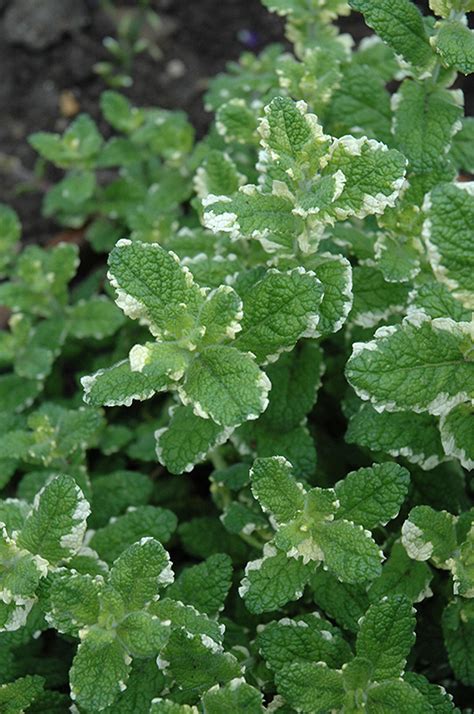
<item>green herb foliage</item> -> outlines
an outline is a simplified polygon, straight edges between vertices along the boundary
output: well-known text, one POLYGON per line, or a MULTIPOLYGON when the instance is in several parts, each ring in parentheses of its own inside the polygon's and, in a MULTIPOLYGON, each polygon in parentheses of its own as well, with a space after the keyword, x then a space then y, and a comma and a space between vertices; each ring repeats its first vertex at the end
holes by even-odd
POLYGON ((21 225, 11 208, 0 206, 0 300, 5 327, 0 334, 0 711, 10 713, 35 712, 211 714, 449 712, 472 706, 474 679, 474 513, 469 472, 474 466, 474 185, 466 174, 474 165, 472 118, 463 118, 463 96, 455 77, 474 71, 474 39, 465 14, 474 8, 472 0, 431 0, 432 17, 423 17, 411 0, 263 0, 269 10, 284 16, 293 53, 273 45, 257 57, 248 53, 211 82, 204 102, 215 118, 208 135, 199 142, 182 112, 133 107, 125 96, 110 90, 103 93, 100 107, 114 134, 106 141, 91 118, 79 115, 62 135, 39 132, 29 139, 39 154, 65 172, 44 199, 44 214, 81 231, 92 248, 77 280, 80 252, 73 243, 20 248, 21 225), (356 45, 333 22, 351 10, 360 11, 375 34, 356 45))

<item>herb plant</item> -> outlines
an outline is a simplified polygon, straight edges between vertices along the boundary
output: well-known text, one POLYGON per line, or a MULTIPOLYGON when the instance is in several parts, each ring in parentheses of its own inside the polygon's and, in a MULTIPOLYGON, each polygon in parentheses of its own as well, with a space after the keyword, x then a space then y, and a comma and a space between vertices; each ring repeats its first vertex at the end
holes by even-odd
POLYGON ((133 107, 123 95, 106 90, 100 106, 116 135, 105 141, 92 119, 82 114, 62 135, 37 133, 30 140, 40 155, 66 172, 45 197, 44 214, 86 234, 82 265, 75 244, 19 247, 21 225, 10 207, 0 208, 0 298, 8 323, 0 335, 0 523, 0 711, 5 712, 123 712, 128 714, 353 713, 470 711, 474 697, 474 517, 470 471, 474 466, 474 183, 474 119, 465 116, 456 74, 474 70, 474 38, 465 18, 473 0, 430 0, 432 15, 424 18, 411 0, 263 0, 268 9, 284 16, 292 54, 275 45, 256 57, 248 53, 212 81, 204 101, 215 117, 208 135, 196 143, 192 126, 181 112, 133 107), (361 12, 374 34, 357 45, 333 23, 352 9, 361 12))

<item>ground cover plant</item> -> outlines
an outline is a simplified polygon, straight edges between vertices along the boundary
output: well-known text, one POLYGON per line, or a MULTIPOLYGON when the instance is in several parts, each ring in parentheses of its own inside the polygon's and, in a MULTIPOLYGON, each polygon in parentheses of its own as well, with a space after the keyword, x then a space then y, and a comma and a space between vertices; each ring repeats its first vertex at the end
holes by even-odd
POLYGON ((470 471, 474 465, 474 183, 474 119, 465 116, 456 77, 474 70, 474 39, 466 18, 473 0, 430 0, 432 14, 424 17, 410 0, 264 0, 269 10, 285 16, 293 53, 273 45, 257 56, 248 53, 212 81, 204 101, 215 118, 209 133, 200 141, 183 113, 133 106, 120 92, 104 91, 100 107, 115 136, 105 140, 91 117, 80 115, 62 135, 40 132, 29 139, 42 158, 64 170, 64 177, 45 195, 44 212, 66 227, 85 229, 84 262, 75 243, 19 248, 21 229, 17 216, 7 205, 0 208, 0 302, 8 311, 8 325, 0 334, 0 524, 0 712, 249 713, 290 712, 468 712, 474 700, 474 516, 470 471), (361 12, 375 34, 357 46, 334 22, 352 9, 361 12))

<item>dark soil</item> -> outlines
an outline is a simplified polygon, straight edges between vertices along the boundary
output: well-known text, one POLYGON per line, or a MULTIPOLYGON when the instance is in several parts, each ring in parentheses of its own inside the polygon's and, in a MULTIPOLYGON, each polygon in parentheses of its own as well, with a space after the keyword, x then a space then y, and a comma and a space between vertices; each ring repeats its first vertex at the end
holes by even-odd
MULTIPOLYGON (((41 197, 55 175, 51 169, 37 177, 37 157, 27 143, 27 136, 37 130, 62 131, 68 123, 68 105, 77 103, 73 110, 87 112, 99 120, 99 95, 107 85, 93 70, 94 63, 109 58, 102 44, 103 37, 117 34, 113 18, 103 10, 101 0, 72 0, 81 10, 80 17, 70 21, 75 25, 51 42, 38 31, 34 43, 48 45, 40 50, 26 46, 22 32, 6 20, 14 7, 18 13, 24 5, 31 9, 34 0, 0 0, 0 65, 2 69, 0 87, 0 201, 11 204, 18 212, 22 221, 26 241, 46 242, 58 228, 41 217, 41 197)), ((152 6, 162 18, 162 25, 154 38, 163 55, 157 61, 147 53, 140 54, 133 63, 133 85, 124 92, 138 105, 149 105, 185 109, 200 135, 206 130, 209 120, 202 104, 202 96, 209 78, 224 69, 227 61, 237 59, 244 49, 259 51, 269 43, 284 40, 282 20, 266 11, 258 0, 152 0, 152 6), (176 59, 182 74, 176 77, 176 59)), ((368 32, 358 15, 343 20, 343 27, 357 39, 368 32)), ((22 19, 34 26, 35 19, 29 11, 22 14, 22 19)), ((114 5, 137 6, 137 2, 122 0, 114 5)))

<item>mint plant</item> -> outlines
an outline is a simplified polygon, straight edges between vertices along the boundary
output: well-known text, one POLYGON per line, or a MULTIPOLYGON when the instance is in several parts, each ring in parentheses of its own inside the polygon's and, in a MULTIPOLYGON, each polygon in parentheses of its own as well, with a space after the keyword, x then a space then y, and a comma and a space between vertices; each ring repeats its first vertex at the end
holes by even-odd
POLYGON ((202 714, 284 712, 459 712, 472 706, 474 681, 474 539, 471 471, 474 464, 474 303, 472 221, 474 214, 474 121, 465 115, 456 76, 472 72, 474 51, 467 13, 474 9, 472 0, 430 0, 432 15, 423 16, 412 1, 263 0, 268 9, 283 16, 292 53, 275 44, 256 56, 248 53, 209 83, 204 105, 215 115, 208 134, 199 141, 183 113, 134 106, 117 91, 104 91, 100 108, 114 135, 106 141, 88 115, 77 117, 62 135, 40 132, 29 139, 41 156, 65 172, 44 198, 43 213, 78 231, 79 243, 21 247, 21 223, 10 207, 0 206, 0 297, 3 325, 0 340, 0 709, 9 713, 51 711, 202 714), (358 10, 375 33, 357 44, 338 29, 338 17, 358 10))

